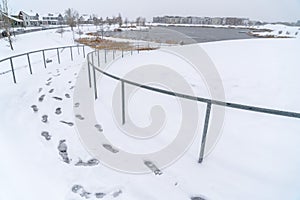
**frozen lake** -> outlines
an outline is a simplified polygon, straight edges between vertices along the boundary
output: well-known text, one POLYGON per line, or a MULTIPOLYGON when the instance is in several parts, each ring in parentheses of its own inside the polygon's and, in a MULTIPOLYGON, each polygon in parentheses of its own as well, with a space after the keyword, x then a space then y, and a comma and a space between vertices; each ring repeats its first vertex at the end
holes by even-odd
POLYGON ((247 34, 247 32, 250 30, 246 29, 220 28, 195 27, 181 27, 172 26, 168 27, 152 27, 147 31, 132 31, 116 32, 106 33, 106 35, 117 37, 135 39, 147 40, 160 42, 175 43, 183 42, 185 44, 197 43, 217 41, 239 39, 249 39, 254 37, 247 34))

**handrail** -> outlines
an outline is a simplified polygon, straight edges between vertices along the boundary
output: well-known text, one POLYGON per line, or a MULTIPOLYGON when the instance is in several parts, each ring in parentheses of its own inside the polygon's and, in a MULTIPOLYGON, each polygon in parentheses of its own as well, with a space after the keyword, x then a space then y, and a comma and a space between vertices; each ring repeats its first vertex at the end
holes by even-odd
POLYGON ((86 45, 81 45, 77 44, 79 45, 72 45, 68 46, 56 47, 44 49, 37 50, 24 53, 8 57, 0 60, 0 63, 4 61, 11 59, 9 58, 14 58, 22 56, 29 54, 36 53, 44 51, 54 50, 59 49, 63 49, 73 47, 83 47, 86 45))
POLYGON ((210 103, 216 105, 234 108, 238 109, 251 111, 276 115, 295 118, 300 118, 300 113, 285 111, 260 107, 252 106, 241 104, 216 100, 206 98, 202 97, 194 96, 189 95, 170 91, 153 87, 146 85, 141 84, 128 80, 118 77, 115 75, 110 74, 100 69, 95 66, 89 61, 88 61, 90 65, 92 65, 95 69, 97 71, 107 76, 125 83, 145 89, 173 96, 175 96, 186 99, 191 100, 193 100, 205 103, 210 103))
POLYGON ((0 60, 0 63, 6 61, 10 61, 11 70, 7 71, 8 72, 12 72, 13 79, 14 83, 17 83, 15 75, 15 71, 13 61, 13 59, 19 57, 23 56, 27 56, 28 66, 29 66, 30 74, 32 74, 31 62, 30 58, 30 54, 42 52, 43 61, 45 69, 47 66, 46 58, 45 56, 45 52, 48 51, 56 50, 57 52, 57 58, 59 65, 60 63, 60 56, 59 49, 64 49, 69 48, 70 50, 70 56, 72 61, 73 59, 73 55, 72 48, 78 48, 78 55, 79 53, 79 48, 82 47, 84 59, 85 57, 85 45, 82 45, 78 44, 76 45, 71 45, 58 47, 54 47, 50 48, 37 50, 23 53, 21 54, 11 56, 0 60))
MULTIPOLYGON (((150 86, 134 82, 134 81, 124 79, 117 76, 104 71, 95 66, 93 62, 93 56, 91 63, 89 59, 96 51, 94 51, 87 54, 87 58, 90 88, 92 87, 91 82, 90 67, 91 65, 94 73, 94 87, 95 99, 97 99, 97 89, 95 72, 98 71, 104 75, 121 82, 122 86, 121 97, 122 95, 122 123, 125 124, 125 118, 124 87, 124 83, 152 91, 168 95, 196 101, 201 102, 207 104, 206 113, 201 144, 199 158, 198 163, 202 163, 204 157, 204 153, 207 133, 208 129, 209 119, 212 105, 216 105, 221 106, 228 107, 240 110, 245 110, 255 112, 268 114, 287 117, 300 119, 300 113, 281 110, 267 108, 247 105, 229 102, 211 99, 202 97, 194 96, 189 95, 171 91, 150 86)), ((106 56, 106 50, 105 52, 105 58, 106 56)), ((123 58, 123 51, 122 56, 123 58)), ((99 60, 99 55, 98 58, 99 60)))

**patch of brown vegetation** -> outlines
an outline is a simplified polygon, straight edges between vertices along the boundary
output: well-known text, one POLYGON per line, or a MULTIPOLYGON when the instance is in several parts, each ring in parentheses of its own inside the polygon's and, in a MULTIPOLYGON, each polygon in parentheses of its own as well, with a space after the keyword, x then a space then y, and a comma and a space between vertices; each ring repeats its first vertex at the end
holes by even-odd
MULTIPOLYGON (((159 49, 157 48, 159 47, 141 46, 135 46, 128 42, 119 42, 111 40, 103 39, 102 39, 99 37, 95 37, 93 38, 81 38, 76 40, 76 42, 89 46, 95 49, 99 49, 116 50, 122 50, 126 51, 133 50, 146 51, 159 49)), ((93 33, 88 33, 91 35, 93 35, 93 33)))
POLYGON ((100 49, 117 50, 132 50, 134 47, 128 42, 119 42, 103 39, 101 39, 98 37, 94 38, 81 38, 76 40, 76 42, 89 46, 95 49, 100 49))

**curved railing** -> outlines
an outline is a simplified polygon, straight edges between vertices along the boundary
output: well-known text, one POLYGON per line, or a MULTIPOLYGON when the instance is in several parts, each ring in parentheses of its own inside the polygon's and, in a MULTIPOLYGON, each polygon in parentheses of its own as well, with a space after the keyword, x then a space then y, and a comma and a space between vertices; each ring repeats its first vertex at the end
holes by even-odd
POLYGON ((60 53, 59 50, 62 49, 70 49, 70 57, 73 62, 73 48, 77 48, 79 53, 79 49, 82 48, 84 59, 85 57, 85 46, 83 45, 79 45, 79 44, 77 45, 67 46, 50 48, 32 51, 20 54, 5 58, 0 60, 0 63, 7 61, 11 62, 10 63, 10 68, 9 73, 11 70, 14 83, 17 83, 15 73, 15 68, 13 63, 13 59, 16 58, 24 56, 28 57, 27 58, 28 65, 30 74, 32 74, 32 70, 31 63, 30 54, 39 53, 39 52, 43 53, 41 55, 43 59, 43 63, 45 68, 47 68, 47 65, 45 53, 47 51, 51 51, 56 50, 56 54, 59 65, 61 61, 60 57, 60 53))
MULTIPOLYGON (((122 107, 122 123, 125 124, 125 102, 124 98, 125 94, 125 84, 127 84, 155 92, 167 95, 174 96, 198 102, 205 103, 207 107, 206 108, 206 113, 201 145, 200 150, 200 154, 198 162, 200 163, 203 161, 205 144, 206 143, 206 139, 208 128, 211 109, 212 105, 222 106, 227 107, 254 112, 264 113, 268 114, 281 116, 300 119, 300 113, 286 111, 273 109, 247 105, 228 102, 222 101, 206 98, 195 96, 188 95, 171 91, 137 83, 132 81, 121 78, 115 75, 104 71, 97 67, 94 63, 93 54, 97 55, 98 52, 98 58, 99 59, 99 51, 95 51, 88 53, 87 58, 88 67, 89 85, 91 89, 93 84, 95 99, 98 97, 97 92, 96 71, 108 77, 116 80, 121 82, 122 107), (91 75, 91 70, 93 70, 93 82, 91 75)), ((106 50, 104 50, 105 56, 106 60, 106 50)), ((122 52, 122 58, 123 56, 123 50, 122 52)), ((132 56, 132 50, 130 54, 132 56)), ((114 55, 112 59, 115 59, 114 55)), ((98 60, 99 64, 101 62, 98 60)))

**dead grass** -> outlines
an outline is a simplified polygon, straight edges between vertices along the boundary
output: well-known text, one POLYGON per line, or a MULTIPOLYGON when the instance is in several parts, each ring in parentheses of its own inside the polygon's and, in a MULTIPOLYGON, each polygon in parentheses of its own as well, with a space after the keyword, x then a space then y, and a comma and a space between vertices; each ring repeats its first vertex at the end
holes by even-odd
MULTIPOLYGON (((155 50, 159 48, 157 47, 141 46, 137 46, 139 47, 133 45, 128 42, 120 42, 104 39, 98 38, 100 37, 97 37, 93 38, 81 38, 76 40, 76 42, 89 46, 95 49, 99 49, 116 50, 125 50, 123 51, 136 50, 142 51, 155 50)), ((93 33, 88 33, 91 35, 93 35, 93 33)))
POLYGON ((76 40, 76 42, 89 46, 95 49, 100 49, 117 50, 131 50, 133 47, 127 42, 118 42, 109 40, 101 39, 97 37, 98 38, 81 38, 76 40))

